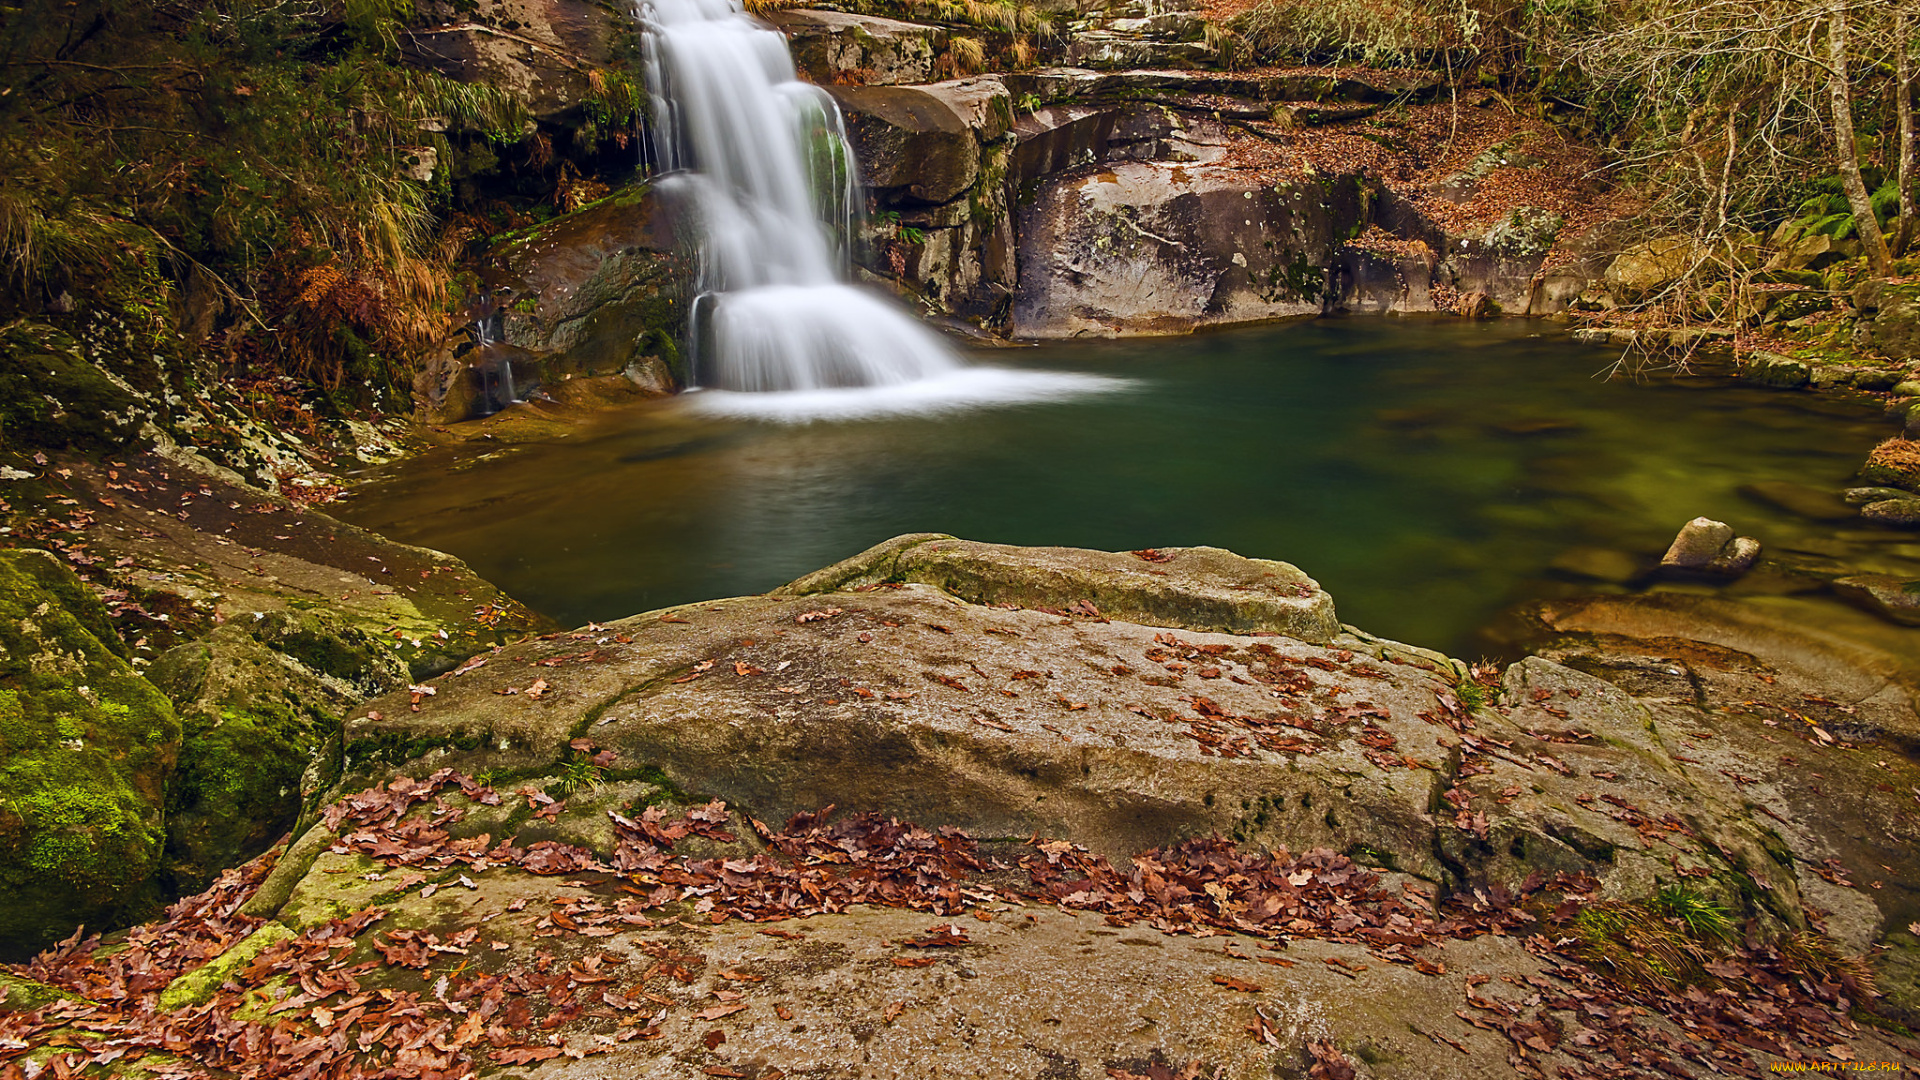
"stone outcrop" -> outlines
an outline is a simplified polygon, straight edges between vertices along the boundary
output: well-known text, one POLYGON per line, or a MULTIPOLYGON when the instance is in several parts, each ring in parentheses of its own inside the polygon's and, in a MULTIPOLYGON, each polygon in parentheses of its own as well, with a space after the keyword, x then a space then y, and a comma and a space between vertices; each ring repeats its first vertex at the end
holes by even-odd
POLYGON ((777 596, 801 596, 870 588, 885 584, 929 584, 974 605, 1017 605, 1043 610, 1092 605, 1094 613, 1145 625, 1226 633, 1275 633, 1322 645, 1342 634, 1330 597, 1310 578, 1290 564, 1242 557, 1216 547, 1174 548, 1142 554, 1101 552, 1069 548, 1023 548, 966 541, 939 534, 912 534, 894 539, 772 592, 777 596))
POLYGON ((1232 172, 1208 168, 1223 141, 1203 124, 1175 129, 1197 151, 1190 162, 1138 161, 1079 170, 1049 185, 1020 213, 1021 280, 1011 327, 1017 337, 1111 336, 1182 333, 1205 326, 1322 313, 1341 292, 1335 269, 1341 244, 1363 226, 1373 189, 1354 177, 1254 189, 1232 172))
POLYGON ((1896 438, 1881 442, 1871 451, 1859 474, 1861 479, 1868 484, 1920 493, 1920 441, 1896 438))
POLYGON ((935 82, 937 59, 946 47, 949 32, 946 28, 885 18, 829 10, 793 9, 769 12, 765 17, 788 37, 791 52, 802 77, 821 84, 884 85, 935 82))
MULTIPOLYGON (((1640 1045, 1692 1045, 1676 1034, 1707 996, 1620 987, 1621 971, 1579 957, 1593 926, 1554 908, 1552 887, 1517 907, 1515 890, 1572 874, 1585 903, 1642 900, 1656 890, 1744 915, 1750 940, 1779 940, 1811 926, 1853 953, 1874 948, 1883 1016, 1914 1016, 1914 950, 1901 936, 1916 869, 1915 819, 1879 793, 1916 784, 1913 658, 1806 639, 1793 621, 1695 597, 1605 598, 1540 606, 1528 631, 1547 653, 1509 667, 1500 686, 1446 658, 1342 628, 1324 643, 1301 639, 1294 607, 1251 616, 1232 634, 1203 629, 1249 583, 1307 580, 1296 569, 1202 548, 1114 553, 1008 548, 919 535, 899 539, 770 595, 693 604, 506 646, 370 708, 345 731, 342 797, 277 859, 232 875, 214 894, 222 935, 155 995, 158 1008, 238 1023, 290 1014, 323 1028, 346 1013, 321 986, 291 1009, 292 970, 336 954, 368 1000, 405 1000, 444 1036, 425 1058, 510 1064, 528 1077, 754 1075, 849 1067, 916 1075, 1317 1075, 1438 1080, 1517 1064, 1542 1072, 1574 1069, 1617 1023, 1568 1039, 1565 1016, 1631 999, 1640 1045), (1284 844, 1302 853, 1247 870, 1250 851, 1284 844)), ((1892 1060, 1900 1044, 1845 1011, 1857 995, 1817 1021, 1832 1033, 1801 1046, 1862 1060, 1892 1060)), ((1785 1032, 1742 1031, 1760 1069, 1787 1049, 1785 1032)), ((39 1004, 63 989, 15 978, 6 992, 39 1004)))
POLYGON ((147 670, 148 679, 172 701, 184 728, 179 764, 167 781, 167 876, 174 892, 192 893, 208 887, 223 869, 243 863, 284 836, 308 801, 334 783, 339 722, 349 708, 369 696, 409 685, 407 667, 370 631, 343 626, 311 613, 280 613, 224 624, 204 638, 169 649, 147 670))
POLYGON ((1610 895, 1643 896, 1676 874, 1790 923, 1799 919, 1794 880, 1745 804, 1695 784, 1646 710, 1606 684, 1542 661, 1509 672, 1505 707, 1472 709, 1460 703, 1461 665, 1338 626, 1325 595, 1295 568, 1201 548, 1129 554, 1010 548, 925 536, 904 537, 768 595, 686 606, 499 651, 421 699, 376 699, 343 733, 348 787, 419 767, 532 776, 559 768, 577 738, 610 751, 616 778, 646 776, 695 798, 717 797, 770 821, 829 804, 992 836, 1060 836, 1116 858, 1213 832, 1252 844, 1322 845, 1447 888, 1488 887, 1538 870, 1593 873, 1610 895), (1690 821, 1651 851, 1642 842, 1645 821, 1690 821), (1596 773, 1616 803, 1591 802, 1596 773))
POLYGON ((1871 958, 1893 1014, 1920 1016, 1920 946, 1906 929, 1914 911, 1912 882, 1920 881, 1920 817, 1888 795, 1920 786, 1920 650, 1913 649, 1913 632, 1888 627, 1865 615, 1850 623, 1845 612, 1811 599, 1745 603, 1700 596, 1652 594, 1568 599, 1531 605, 1502 642, 1598 677, 1629 695, 1649 715, 1652 734, 1685 769, 1686 782, 1706 797, 1755 807, 1755 821, 1775 862, 1789 868, 1811 917, 1828 933, 1858 952, 1876 949, 1871 958))
MULTIPOLYGON (((829 87, 844 111, 881 215, 864 266, 918 295, 929 306, 1022 337, 1183 333, 1197 327, 1341 310, 1459 311, 1457 297, 1474 297, 1478 313, 1548 314, 1565 308, 1586 286, 1590 271, 1578 262, 1542 274, 1541 265, 1561 219, 1529 210, 1472 237, 1453 237, 1402 198, 1358 174, 1302 174, 1272 186, 1225 162, 1242 120, 1270 121, 1282 111, 1295 126, 1309 126, 1362 117, 1388 100, 1427 101, 1436 87, 1405 76, 1046 68, 921 86, 829 87), (1349 243, 1371 227, 1385 229, 1414 254, 1382 255, 1349 243), (1191 107, 1203 95, 1210 109, 1191 107)), ((1477 180, 1467 177, 1456 197, 1466 199, 1477 180)))
POLYGON ((70 934, 81 921, 99 930, 126 925, 272 845, 338 776, 340 722, 351 705, 446 669, 502 634, 541 625, 451 556, 393 543, 313 510, 221 479, 204 461, 194 467, 132 452, 111 466, 78 459, 55 460, 43 479, 9 485, 8 502, 21 509, 37 498, 93 507, 78 538, 56 534, 62 557, 29 550, 0 550, 0 794, 0 883, 9 899, 0 917, 0 953, 17 957, 70 934), (65 567, 85 568, 85 586, 65 567))
POLYGON ((1859 320, 1856 325, 1854 345, 1863 353, 1883 355, 1896 360, 1920 360, 1920 286, 1909 284, 1897 285, 1873 278, 1855 289, 1853 297, 1859 320))
POLYGON ((893 218, 869 236, 876 268, 913 288, 939 309, 975 317, 987 315, 1004 304, 1016 281, 1009 161, 1014 146, 1012 98, 999 78, 983 77, 918 86, 829 87, 843 113, 865 178, 879 207, 893 218))

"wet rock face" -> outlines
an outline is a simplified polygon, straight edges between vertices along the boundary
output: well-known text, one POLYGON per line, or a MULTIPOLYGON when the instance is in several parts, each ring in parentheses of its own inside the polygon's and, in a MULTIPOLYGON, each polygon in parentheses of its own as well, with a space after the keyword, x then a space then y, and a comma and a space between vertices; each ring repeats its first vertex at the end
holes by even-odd
POLYGON ((674 229, 675 209, 662 206, 653 189, 641 184, 567 215, 497 240, 481 306, 505 340, 477 346, 463 329, 428 359, 414 383, 416 417, 427 425, 448 424, 496 413, 512 404, 507 387, 522 401, 538 390, 558 400, 654 396, 681 387, 686 379, 677 345, 685 323, 686 271, 674 229), (596 392, 585 396, 566 384, 580 378, 591 380, 596 392))
POLYGON ((1011 101, 1006 86, 998 77, 980 77, 919 86, 832 87, 828 89, 842 109, 867 183, 888 203, 902 196, 921 203, 938 204, 950 202, 979 182, 983 145, 999 142, 1013 124, 1011 101))
POLYGON ((1326 123, 1400 93, 1419 99, 1432 88, 1393 81, 1166 71, 1050 69, 916 86, 829 87, 843 110, 881 217, 871 231, 865 268, 918 294, 926 304, 1025 337, 1183 333, 1201 327, 1344 309, 1409 311, 1456 310, 1452 295, 1480 296, 1461 314, 1546 313, 1563 309, 1587 283, 1578 265, 1540 274, 1542 248, 1528 247, 1518 225, 1467 238, 1451 237, 1407 202, 1356 175, 1300 176, 1270 187, 1222 164, 1236 135, 1220 122, 1167 106, 1197 94, 1231 95, 1261 118, 1290 99, 1305 123, 1326 123), (1348 247, 1347 242, 1375 224, 1424 254, 1389 257, 1348 247))
POLYGON ((0 909, 0 956, 16 960, 68 934, 77 922, 102 922, 145 915, 160 897, 147 887, 162 857, 165 786, 181 745, 181 726, 165 698, 132 668, 100 602, 53 555, 33 550, 0 551, 0 889, 8 899, 0 909))
POLYGON ((869 222, 864 266, 917 292, 934 308, 973 317, 989 316, 1003 305, 1015 282, 1011 205, 1010 156, 1015 145, 1011 99, 1001 78, 982 77, 917 86, 828 87, 844 114, 864 178, 882 217, 869 222))

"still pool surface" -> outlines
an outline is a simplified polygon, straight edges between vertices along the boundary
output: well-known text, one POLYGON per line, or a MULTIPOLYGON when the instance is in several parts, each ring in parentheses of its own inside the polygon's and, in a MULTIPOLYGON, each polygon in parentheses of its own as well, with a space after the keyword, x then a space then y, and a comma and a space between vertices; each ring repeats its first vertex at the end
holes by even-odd
POLYGON ((1787 480, 1830 490, 1844 486, 1872 444, 1888 432, 1871 402, 1748 389, 1717 379, 1606 380, 1616 353, 1574 343, 1556 328, 1535 322, 1359 318, 1322 320, 1184 338, 1071 344, 980 354, 980 364, 1119 377, 1122 388, 1057 400, 926 415, 788 423, 711 415, 693 407, 700 395, 626 410, 556 444, 440 450, 367 475, 342 515, 394 538, 455 553, 520 600, 570 626, 700 599, 764 591, 899 533, 929 531, 1003 543, 1122 549, 1208 544, 1297 564, 1331 591, 1342 619, 1378 634, 1474 655, 1474 632, 1504 606, 1557 588, 1551 564, 1573 549, 1608 549, 1653 562, 1685 520, 1705 513, 1775 546, 1836 529, 1801 520, 1738 492, 1748 482, 1787 480))

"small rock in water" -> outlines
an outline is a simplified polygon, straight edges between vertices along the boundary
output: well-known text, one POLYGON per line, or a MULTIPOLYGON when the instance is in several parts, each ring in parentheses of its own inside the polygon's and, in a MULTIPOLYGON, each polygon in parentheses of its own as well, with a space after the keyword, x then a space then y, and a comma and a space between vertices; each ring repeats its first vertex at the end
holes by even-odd
POLYGON ((1920 625, 1920 580, 1908 580, 1883 574, 1865 574, 1836 579, 1832 584, 1835 591, 1844 598, 1867 610, 1901 624, 1920 625))
POLYGON ((1902 494, 1902 496, 1869 503, 1860 508, 1860 516, 1879 523, 1904 527, 1920 527, 1920 497, 1902 494))
POLYGON ((1750 537, 1737 537, 1729 524, 1698 516, 1683 527, 1661 561, 1662 567, 1718 576, 1736 577, 1751 567, 1761 551, 1760 541, 1750 537))
POLYGON ((1910 493, 1900 489, 1887 487, 1858 487, 1847 489, 1843 495, 1844 501, 1850 505, 1857 506, 1893 499, 1902 499, 1912 497, 1910 493))

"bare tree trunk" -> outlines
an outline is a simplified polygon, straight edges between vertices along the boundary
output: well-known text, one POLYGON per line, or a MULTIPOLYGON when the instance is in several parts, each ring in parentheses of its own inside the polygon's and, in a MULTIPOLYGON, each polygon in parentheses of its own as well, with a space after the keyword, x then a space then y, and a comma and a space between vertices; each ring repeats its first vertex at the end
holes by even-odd
POLYGON ((1911 33, 1908 13, 1904 8, 1896 15, 1894 43, 1897 58, 1895 87, 1898 151, 1897 155, 1898 221, 1894 233, 1892 252, 1896 257, 1904 255, 1915 238, 1916 229, 1920 229, 1920 212, 1916 208, 1913 190, 1916 159, 1913 100, 1914 80, 1911 33))
POLYGON ((1829 16, 1828 48, 1829 58, 1829 95, 1834 127, 1836 158, 1843 187, 1854 215, 1855 231, 1862 241, 1870 269, 1877 276, 1891 275, 1892 256, 1880 231, 1860 169, 1851 108, 1847 49, 1848 27, 1847 0, 1832 0, 1829 16))

